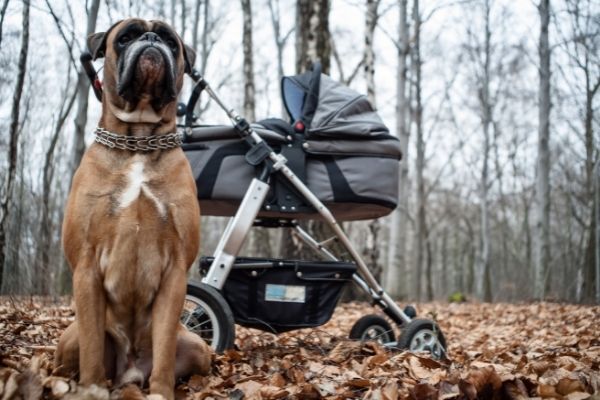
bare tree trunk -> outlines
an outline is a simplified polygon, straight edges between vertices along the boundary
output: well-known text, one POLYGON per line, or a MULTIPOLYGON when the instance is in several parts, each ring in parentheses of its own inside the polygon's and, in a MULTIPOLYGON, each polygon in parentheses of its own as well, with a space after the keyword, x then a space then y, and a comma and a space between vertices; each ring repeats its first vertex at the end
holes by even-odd
POLYGON ((448 266, 450 262, 448 254, 448 230, 445 226, 442 233, 441 256, 440 255, 441 271, 442 271, 440 289, 443 295, 448 295, 450 290, 449 283, 453 281, 451 278, 448 266))
MULTIPOLYGON (((54 269, 49 268, 50 260, 50 253, 53 247, 52 239, 52 233, 55 228, 51 216, 51 185, 53 180, 55 163, 54 158, 54 152, 60 135, 65 122, 77 96, 77 91, 74 91, 70 98, 65 97, 61 107, 61 111, 53 132, 50 143, 45 155, 42 182, 42 197, 40 227, 36 260, 36 276, 55 276, 54 269)), ((49 294, 53 279, 37 279, 36 293, 43 294, 49 294)), ((70 78, 67 81, 67 90, 70 85, 70 78)))
POLYGON ((181 0, 181 26, 178 32, 181 36, 181 38, 185 38, 186 26, 186 17, 187 13, 186 6, 186 0, 181 0))
POLYGON ((595 263, 596 261, 596 254, 600 251, 596 246, 597 217, 596 212, 594 189, 594 157, 596 150, 594 140, 593 124, 594 118, 594 108, 593 104, 594 98, 600 86, 600 76, 595 84, 591 82, 591 66, 589 66, 589 55, 586 53, 586 74, 586 103, 584 125, 586 157, 585 162, 586 180, 585 178, 586 196, 588 201, 590 212, 590 221, 588 231, 588 241, 584 260, 583 283, 583 301, 592 301, 595 297, 598 288, 594 289, 597 280, 595 263))
MULTIPOLYGON (((75 119, 75 130, 74 151, 71 170, 73 174, 77 168, 85 151, 85 133, 87 122, 87 116, 89 92, 90 82, 82 66, 79 72, 77 83, 77 89, 79 93, 77 109, 75 119)), ((88 12, 88 16, 86 32, 86 37, 95 32, 100 0, 92 0, 88 12)))
POLYGON ((201 59, 200 72, 203 76, 205 74, 207 66, 209 54, 209 49, 208 41, 210 18, 210 0, 204 0, 203 17, 203 27, 201 45, 201 59))
POLYGON ((5 16, 9 2, 9 0, 5 0, 0 11, 0 45, 1 47, 2 39, 3 25, 5 16))
POLYGON ((426 214, 424 177, 423 177, 425 162, 425 145, 423 137, 422 118, 421 87, 420 32, 420 27, 421 23, 419 9, 419 0, 414 0, 412 12, 413 28, 413 38, 412 59, 411 63, 414 92, 414 103, 412 111, 412 123, 414 124, 416 136, 416 162, 415 167, 417 192, 416 205, 417 209, 416 224, 416 236, 415 249, 416 259, 415 278, 416 298, 422 300, 422 283, 425 245, 426 237, 426 214))
POLYGON ((595 268, 596 278, 595 276, 596 291, 595 295, 596 303, 600 305, 600 158, 596 160, 594 192, 595 192, 595 223, 596 227, 595 246, 596 250, 595 259, 595 268))
POLYGON ((243 109, 245 118, 251 121, 255 121, 255 85, 254 80, 253 57, 252 24, 252 15, 251 0, 241 0, 242 11, 243 15, 243 53, 244 59, 243 63, 244 85, 244 100, 243 109))
POLYGON ((434 261, 433 259, 433 255, 436 251, 432 251, 432 241, 430 237, 430 233, 428 228, 425 224, 425 248, 426 252, 425 263, 425 274, 426 278, 425 285, 425 300, 429 301, 433 300, 433 265, 434 261))
POLYGON ((192 29, 192 47, 197 54, 198 52, 198 28, 200 24, 200 10, 202 2, 202 0, 196 0, 195 6, 194 9, 194 21, 192 29))
MULTIPOLYGON (((328 22, 330 6, 330 0, 298 0, 296 4, 296 65, 297 73, 305 72, 314 61, 320 61, 322 66, 322 73, 329 73, 331 52, 329 26, 328 22)), ((280 252, 282 256, 302 259, 313 254, 311 249, 307 248, 290 234, 285 233, 282 237, 280 252)), ((309 221, 305 226, 317 238, 323 239, 331 232, 324 222, 318 221, 309 221)))
POLYGON ((367 88, 367 96, 372 105, 376 108, 376 96, 374 76, 375 72, 375 55, 373 46, 374 34, 378 18, 378 7, 381 0, 366 0, 365 30, 364 41, 364 69, 367 88))
POLYGON ((176 0, 171 0, 171 20, 170 22, 171 26, 175 27, 176 13, 176 0))
POLYGON ((2 213, 0 217, 0 290, 2 287, 3 277, 3 273, 8 252, 6 245, 6 236, 8 216, 17 166, 20 126, 20 105, 24 84, 27 66, 29 39, 30 15, 30 0, 23 0, 22 23, 23 30, 18 63, 18 69, 15 88, 13 96, 9 134, 9 150, 8 159, 9 163, 6 183, 3 197, 0 200, 0 212, 2 213))
MULTIPOLYGON (((283 52, 286 44, 291 34, 295 30, 292 28, 284 35, 282 34, 281 29, 280 0, 268 0, 268 5, 270 13, 276 47, 277 53, 277 64, 278 78, 277 82, 280 82, 284 75, 283 64, 283 52)), ((287 117, 286 111, 282 102, 281 107, 281 112, 282 118, 286 119, 287 117)))
POLYGON ((492 121, 490 90, 490 67, 491 45, 490 16, 490 7, 489 0, 485 0, 485 30, 484 53, 484 68, 479 97, 482 110, 482 120, 484 139, 482 153, 483 158, 480 185, 480 231, 479 251, 476 271, 477 275, 476 284, 476 295, 481 299, 485 301, 491 301, 491 290, 489 268, 490 244, 489 199, 488 195, 489 189, 489 173, 490 129, 492 121))
POLYGON ((397 82, 396 93, 396 129, 400 142, 403 159, 400 166, 398 208, 392 216, 387 267, 386 289, 391 296, 400 297, 405 291, 403 284, 407 280, 403 273, 406 267, 406 249, 408 209, 408 176, 409 170, 408 155, 410 131, 407 127, 407 116, 408 102, 406 90, 407 68, 407 57, 409 52, 407 14, 407 0, 399 0, 399 26, 397 82))
POLYGON ((296 72, 300 73, 309 68, 314 61, 320 61, 322 66, 323 73, 329 73, 331 48, 330 43, 329 22, 330 0, 297 0, 296 13, 296 72))
MULTIPOLYGON (((376 93, 374 76, 375 72, 375 55, 373 46, 374 34, 378 17, 378 7, 381 0, 366 0, 365 30, 364 39, 364 68, 367 91, 367 96, 373 107, 376 109, 376 93)), ((381 225, 378 219, 374 219, 368 223, 368 235, 363 252, 366 256, 367 264, 376 277, 380 279, 382 269, 379 260, 381 241, 379 234, 381 230, 381 225)))
MULTIPOLYGON (((241 4, 243 16, 243 51, 244 59, 243 63, 244 85, 244 105, 243 103, 244 116, 250 121, 255 121, 255 89, 253 63, 252 16, 251 0, 241 0, 241 4)), ((250 242, 251 248, 255 256, 264 256, 268 255, 270 248, 269 231, 265 228, 255 228, 251 231, 250 242)))
POLYGON ((534 293, 534 298, 540 300, 544 299, 548 280, 546 273, 549 267, 549 258, 550 190, 549 177, 550 163, 549 159, 550 121, 550 52, 548 34, 548 30, 550 15, 550 0, 541 0, 538 7, 540 16, 540 28, 539 51, 540 62, 539 71, 539 112, 538 145, 537 175, 536 184, 536 216, 534 234, 534 275, 533 279, 534 293))

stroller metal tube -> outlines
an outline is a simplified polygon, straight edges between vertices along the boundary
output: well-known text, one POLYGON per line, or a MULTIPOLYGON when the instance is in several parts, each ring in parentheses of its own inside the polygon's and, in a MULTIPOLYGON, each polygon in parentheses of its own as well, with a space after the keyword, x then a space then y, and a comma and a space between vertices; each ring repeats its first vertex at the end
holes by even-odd
MULTIPOLYGON (((314 239, 310 234, 297 225, 293 228, 300 238, 302 240, 314 250, 325 258, 332 261, 340 261, 337 257, 321 244, 314 239)), ((372 297, 376 301, 380 301, 381 299, 368 285, 359 275, 353 274, 352 278, 355 283, 366 293, 372 297)))
POLYGON ((269 185, 255 178, 252 181, 244 197, 236 214, 230 221, 219 243, 215 252, 215 257, 206 276, 203 278, 202 282, 221 290, 234 263, 237 255, 269 191, 269 185))
POLYGON ((318 242, 307 232, 298 225, 294 225, 294 230, 302 240, 312 248, 316 252, 320 254, 325 258, 331 261, 339 261, 339 259, 332 253, 318 242))

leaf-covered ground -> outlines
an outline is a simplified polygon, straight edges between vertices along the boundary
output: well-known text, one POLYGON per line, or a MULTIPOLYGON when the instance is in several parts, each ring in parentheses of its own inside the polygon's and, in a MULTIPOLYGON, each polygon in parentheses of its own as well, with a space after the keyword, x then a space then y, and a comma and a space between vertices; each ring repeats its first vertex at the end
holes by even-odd
MULTIPOLYGON (((355 321, 363 315, 376 311, 367 305, 351 303, 339 306, 330 323, 318 329, 297 331, 277 336, 237 327, 237 349, 215 357, 211 374, 207 377, 193 376, 186 382, 179 382, 177 398, 210 399, 274 399, 297 398, 436 399, 515 398, 600 399, 600 307, 540 303, 523 305, 499 304, 453 304, 431 303, 416 306, 420 316, 437 319, 448 341, 450 361, 442 363, 430 359, 426 355, 387 350, 371 343, 362 344, 345 339, 355 321)), ((60 334, 74 317, 68 303, 52 303, 38 299, 16 299, 1 298, 0 303, 0 399, 77 398, 103 399, 112 398, 143 399, 143 392, 132 386, 108 391, 98 388, 81 388, 72 380, 50 376, 54 349, 60 334)))

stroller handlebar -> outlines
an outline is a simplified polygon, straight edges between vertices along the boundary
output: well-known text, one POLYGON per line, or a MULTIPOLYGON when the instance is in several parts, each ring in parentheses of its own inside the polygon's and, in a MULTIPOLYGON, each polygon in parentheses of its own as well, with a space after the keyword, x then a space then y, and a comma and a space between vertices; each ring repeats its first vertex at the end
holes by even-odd
POLYGON ((197 126, 193 127, 189 130, 186 130, 184 137, 184 143, 192 143, 204 141, 217 140, 224 140, 228 139, 239 138, 239 135, 233 126, 229 125, 218 125, 214 126, 197 126))

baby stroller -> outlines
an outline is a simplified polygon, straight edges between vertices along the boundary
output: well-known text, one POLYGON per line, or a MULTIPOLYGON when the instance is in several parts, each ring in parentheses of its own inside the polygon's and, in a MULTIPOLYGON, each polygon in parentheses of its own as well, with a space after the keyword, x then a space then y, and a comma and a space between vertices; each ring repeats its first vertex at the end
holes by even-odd
POLYGON ((387 319, 375 314, 363 316, 353 326, 349 337, 362 340, 376 340, 387 346, 430 352, 435 359, 445 357, 446 347, 444 336, 434 321, 414 318, 416 314, 413 307, 401 309, 381 287, 337 222, 376 218, 389 214, 396 206, 398 191, 398 173, 401 154, 399 143, 389 132, 366 98, 323 74, 319 64, 315 64, 310 72, 282 79, 282 95, 291 123, 278 119, 269 119, 251 124, 225 105, 200 74, 194 71, 191 75, 195 83, 187 105, 181 104, 177 112, 185 119, 183 148, 195 175, 202 214, 231 217, 212 256, 199 259, 202 282, 188 282, 186 304, 181 319, 185 326, 202 337, 218 352, 234 347, 235 324, 275 333, 323 325, 330 319, 345 285, 350 282, 357 284, 401 331, 398 339, 387 319), (290 229, 324 261, 242 257, 238 254, 245 239, 253 225, 290 229), (193 108, 203 90, 229 115, 233 126, 194 126, 193 108), (343 261, 299 225, 299 220, 318 219, 324 221, 334 232, 338 241, 350 254, 352 262, 343 261))

